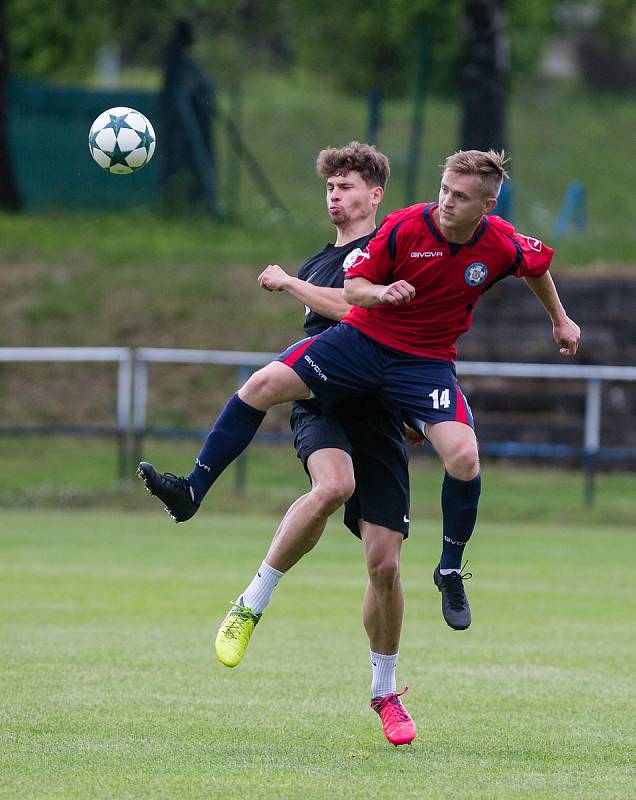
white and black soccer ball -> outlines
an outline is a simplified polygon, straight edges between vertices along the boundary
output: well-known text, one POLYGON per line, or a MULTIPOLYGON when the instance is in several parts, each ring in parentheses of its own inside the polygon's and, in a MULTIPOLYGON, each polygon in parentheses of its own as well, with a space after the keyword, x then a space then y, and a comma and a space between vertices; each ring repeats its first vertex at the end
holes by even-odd
POLYGON ((155 152, 156 138, 152 124, 143 114, 128 107, 116 107, 107 110, 98 116, 90 128, 89 137, 89 151, 98 165, 111 173, 126 174, 139 170, 149 162, 155 152))

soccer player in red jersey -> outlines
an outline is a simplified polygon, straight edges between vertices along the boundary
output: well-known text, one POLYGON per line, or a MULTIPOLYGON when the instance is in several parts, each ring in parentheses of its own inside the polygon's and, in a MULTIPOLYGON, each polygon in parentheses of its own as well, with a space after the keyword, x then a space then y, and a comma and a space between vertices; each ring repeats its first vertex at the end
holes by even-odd
POLYGON ((448 625, 461 631, 472 621, 461 574, 462 554, 475 525, 480 489, 480 468, 471 410, 457 382, 454 364, 456 339, 470 328, 473 309, 482 293, 506 276, 522 277, 545 308, 562 355, 574 356, 580 341, 580 328, 567 316, 549 272, 553 251, 537 239, 520 234, 502 218, 487 215, 495 208, 501 186, 506 177, 504 153, 460 150, 445 161, 438 203, 420 204, 389 214, 378 233, 346 272, 345 299, 354 307, 338 325, 292 346, 266 367, 254 373, 222 411, 206 439, 192 472, 185 479, 153 472, 152 480, 140 469, 151 492, 161 498, 177 522, 190 518, 217 477, 248 445, 269 408, 279 403, 308 398, 314 393, 327 409, 348 398, 374 394, 422 429, 444 463, 445 475, 442 489, 443 539, 441 559, 434 572, 434 581, 442 595, 442 609, 448 625))

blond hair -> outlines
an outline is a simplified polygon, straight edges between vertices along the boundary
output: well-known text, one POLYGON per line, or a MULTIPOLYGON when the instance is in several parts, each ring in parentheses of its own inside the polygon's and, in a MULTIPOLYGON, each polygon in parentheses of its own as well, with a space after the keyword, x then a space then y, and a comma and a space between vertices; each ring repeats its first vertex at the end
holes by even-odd
POLYGON ((501 153, 491 149, 487 151, 473 150, 459 151, 448 157, 443 165, 443 171, 450 171, 461 174, 480 176, 483 195, 489 197, 498 197, 503 181, 509 177, 508 173, 503 166, 510 160, 502 149, 501 153))
POLYGON ((328 148, 321 151, 318 156, 316 166, 318 175, 327 178, 337 175, 343 176, 352 171, 358 172, 368 186, 372 187, 379 186, 384 189, 390 175, 390 165, 387 157, 373 146, 353 141, 341 148, 328 148))

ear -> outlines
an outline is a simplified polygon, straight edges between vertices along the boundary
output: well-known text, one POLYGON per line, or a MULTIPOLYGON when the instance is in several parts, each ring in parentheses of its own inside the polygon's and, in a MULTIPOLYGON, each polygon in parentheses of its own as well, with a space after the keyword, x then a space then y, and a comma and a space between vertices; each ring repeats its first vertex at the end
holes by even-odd
POLYGON ((373 188, 371 195, 372 204, 377 207, 381 202, 383 198, 384 194, 384 190, 381 186, 377 186, 373 188))
POLYGON ((497 198, 493 197, 485 199, 484 205, 484 209, 483 213, 486 214, 490 213, 497 205, 497 198))

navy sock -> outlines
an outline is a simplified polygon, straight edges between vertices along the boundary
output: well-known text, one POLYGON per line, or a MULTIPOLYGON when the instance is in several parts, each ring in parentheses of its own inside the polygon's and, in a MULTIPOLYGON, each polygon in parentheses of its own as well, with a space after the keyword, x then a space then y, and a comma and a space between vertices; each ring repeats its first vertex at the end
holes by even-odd
POLYGON ((187 478, 194 491, 196 503, 200 503, 217 478, 234 459, 246 448, 257 431, 266 414, 245 403, 235 394, 228 402, 217 419, 203 444, 192 471, 187 478))
POLYGON ((471 536, 475 525, 481 486, 481 478, 480 474, 468 481, 459 480, 445 473, 442 489, 441 499, 443 518, 443 544, 440 565, 440 569, 460 569, 465 545, 471 536))

